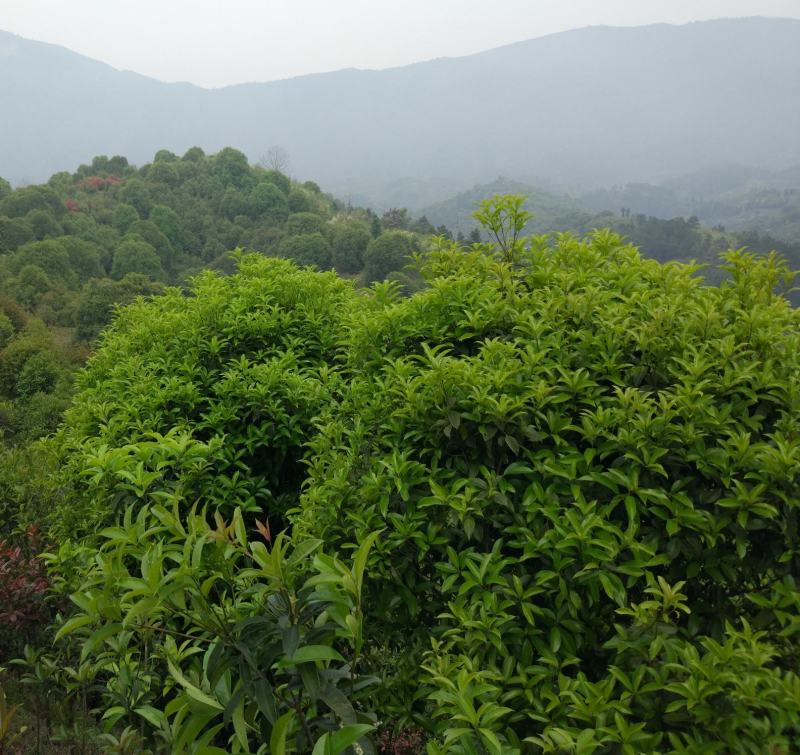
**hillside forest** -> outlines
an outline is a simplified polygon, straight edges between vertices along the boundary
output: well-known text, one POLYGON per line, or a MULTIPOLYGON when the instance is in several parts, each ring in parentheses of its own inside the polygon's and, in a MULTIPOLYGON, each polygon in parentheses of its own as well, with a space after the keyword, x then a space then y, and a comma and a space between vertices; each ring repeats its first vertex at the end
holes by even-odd
POLYGON ((529 753, 791 753, 800 739, 800 315, 792 303, 799 244, 758 230, 707 228, 694 216, 663 220, 637 211, 564 206, 546 195, 477 191, 423 216, 355 207, 228 147, 209 155, 194 147, 181 157, 163 149, 142 167, 104 156, 40 184, 0 191, 0 753, 232 753, 322 755, 521 755, 529 753))

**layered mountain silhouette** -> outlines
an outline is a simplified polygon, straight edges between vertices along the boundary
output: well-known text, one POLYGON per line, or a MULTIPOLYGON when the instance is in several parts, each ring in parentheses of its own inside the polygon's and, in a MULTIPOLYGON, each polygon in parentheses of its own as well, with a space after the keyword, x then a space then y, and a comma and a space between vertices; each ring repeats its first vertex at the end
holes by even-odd
POLYGON ((442 197, 471 182, 486 181, 500 174, 565 187, 619 184, 628 181, 662 181, 711 166, 732 164, 771 171, 800 162, 800 20, 752 18, 627 28, 593 27, 547 36, 464 57, 437 60, 386 70, 347 70, 259 84, 245 84, 210 90, 187 84, 172 84, 117 69, 62 48, 0 32, 0 175, 15 183, 41 181, 58 170, 69 170, 99 154, 121 154, 140 164, 164 147, 179 154, 195 144, 210 152, 228 145, 241 149, 254 161, 273 145, 280 145, 290 154, 292 173, 299 178, 311 178, 340 193, 369 198, 391 186, 402 204, 404 179, 420 205, 434 201, 436 196, 421 196, 421 186, 434 186, 442 197))

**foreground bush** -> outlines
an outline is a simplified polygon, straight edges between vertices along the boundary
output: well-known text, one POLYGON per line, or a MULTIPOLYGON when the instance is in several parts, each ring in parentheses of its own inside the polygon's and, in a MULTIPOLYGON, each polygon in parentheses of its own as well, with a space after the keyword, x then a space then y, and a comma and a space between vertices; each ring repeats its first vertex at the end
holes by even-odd
POLYGON ((58 512, 58 528, 66 537, 91 530, 121 514, 129 504, 171 493, 191 502, 210 501, 228 516, 235 507, 273 517, 273 525, 281 529, 285 510, 296 503, 304 473, 304 447, 314 419, 331 400, 330 368, 337 352, 342 318, 358 298, 350 285, 334 275, 298 270, 292 263, 252 256, 243 259, 238 274, 224 279, 208 272, 197 278, 188 297, 175 288, 151 303, 140 302, 128 307, 112 328, 80 381, 81 394, 70 413, 59 441, 65 461, 63 477, 68 499, 58 512))
POLYGON ((346 369, 352 376, 346 400, 315 441, 300 527, 345 551, 368 532, 385 527, 372 561, 368 623, 377 646, 391 636, 398 659, 420 651, 419 635, 427 635, 423 674, 387 682, 395 705, 412 702, 417 685, 432 684, 433 715, 447 731, 446 751, 481 752, 529 746, 551 752, 623 747, 632 752, 704 747, 704 752, 761 751, 766 746, 785 748, 800 735, 800 681, 796 675, 798 630, 798 474, 800 470, 800 336, 797 313, 772 292, 786 275, 775 259, 759 261, 737 252, 727 257, 731 280, 719 288, 705 288, 688 267, 646 261, 612 234, 600 233, 585 242, 564 236, 552 247, 542 243, 508 249, 506 265, 479 250, 467 254, 447 248, 426 263, 430 288, 379 313, 367 312, 349 331, 346 369))
POLYGON ((421 269, 429 287, 406 299, 385 283, 363 298, 334 276, 297 270, 288 262, 248 258, 232 278, 201 277, 189 298, 176 294, 127 310, 90 365, 61 439, 65 496, 57 520, 68 541, 53 560, 78 609, 61 633, 106 688, 98 702, 111 724, 136 728, 147 742, 185 743, 189 751, 282 751, 252 744, 287 734, 287 747, 305 753, 326 729, 344 725, 366 753, 370 710, 376 710, 382 741, 401 742, 405 731, 426 730, 428 754, 541 752, 785 752, 800 738, 798 480, 800 469, 800 320, 777 291, 791 278, 778 259, 728 254, 728 282, 705 287, 691 266, 645 261, 616 235, 601 231, 589 238, 519 239, 519 203, 501 200, 481 214, 497 244, 464 249, 446 244, 428 255, 421 269), (291 721, 258 689, 259 668, 291 721), (293 549, 270 533, 290 526, 293 549), (91 530, 123 516, 122 523, 99 534, 91 530), (316 648, 297 659, 298 642, 316 648), (252 531, 267 541, 253 550, 252 531))
MULTIPOLYGON (((82 564, 82 581, 73 598, 79 610, 56 633, 80 651, 79 675, 101 692, 102 716, 109 727, 123 728, 138 753, 148 744, 158 752, 310 752, 337 755, 356 742, 373 729, 373 719, 353 706, 348 697, 372 681, 358 673, 363 641, 361 591, 364 568, 373 536, 356 552, 352 567, 320 552, 321 541, 305 541, 292 549, 281 534, 273 541, 266 525, 250 540, 238 508, 228 524, 216 513, 213 527, 204 509, 180 514, 178 501, 172 510, 158 505, 128 511, 120 526, 103 530, 100 549, 71 551, 69 558, 82 564)), ((119 740, 108 734, 105 745, 119 745, 119 740)))

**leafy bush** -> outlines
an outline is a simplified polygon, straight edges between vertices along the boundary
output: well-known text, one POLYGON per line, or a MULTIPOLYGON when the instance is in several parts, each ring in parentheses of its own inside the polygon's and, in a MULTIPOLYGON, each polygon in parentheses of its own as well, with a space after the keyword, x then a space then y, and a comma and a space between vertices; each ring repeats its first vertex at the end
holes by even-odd
POLYGON ((35 210, 42 210, 51 214, 58 220, 65 212, 65 207, 55 191, 47 186, 28 186, 16 190, 4 197, 0 202, 0 214, 12 218, 20 218, 35 210))
POLYGON ((286 232, 287 236, 293 236, 318 233, 322 235, 326 234, 326 225, 323 219, 319 216, 311 212, 296 212, 289 216, 286 225, 286 232))
POLYGON ((15 392, 17 396, 24 398, 30 398, 33 394, 41 392, 47 393, 52 391, 61 373, 61 367, 57 363, 54 356, 51 352, 40 352, 27 359, 17 377, 15 392))
POLYGON ((0 349, 4 348, 15 333, 15 329, 13 323, 4 311, 0 310, 0 349))
POLYGON ((190 288, 123 311, 80 380, 80 394, 56 442, 63 462, 56 522, 63 544, 50 563, 77 607, 59 633, 66 666, 77 658, 88 683, 98 686, 109 727, 139 727, 148 745, 182 750, 184 744, 249 751, 251 737, 278 751, 283 733, 298 753, 356 738, 365 752, 372 708, 384 722, 381 748, 418 748, 424 738, 427 755, 532 752, 788 752, 800 736, 798 479, 800 475, 800 316, 781 295, 792 277, 780 259, 733 252, 725 257, 729 281, 706 287, 691 266, 647 261, 612 232, 596 232, 590 237, 521 238, 521 202, 512 199, 486 204, 480 213, 494 242, 465 249, 444 240, 421 261, 426 288, 402 299, 395 283, 378 284, 362 295, 333 274, 299 270, 288 261, 246 255, 232 276, 201 275, 190 288), (290 527, 290 541, 270 533, 290 527))
POLYGON ((175 249, 170 241, 153 221, 149 221, 138 220, 131 225, 128 237, 139 237, 153 247, 156 252, 164 270, 172 270, 175 259, 175 249))
POLYGON ((18 332, 0 352, 0 392, 10 396, 14 391, 19 375, 27 360, 36 354, 53 350, 52 337, 41 321, 33 319, 27 322, 22 330, 18 332))
POLYGON ((35 236, 29 224, 26 220, 17 218, 13 219, 0 216, 0 250, 5 251, 13 251, 25 244, 34 240, 35 236))
POLYGON ((272 225, 280 224, 286 221, 289 214, 288 201, 283 190, 269 181, 263 181, 255 186, 249 198, 249 205, 253 217, 260 218, 272 225))
POLYGON ((76 328, 75 339, 81 341, 93 341, 111 320, 116 307, 131 303, 135 298, 161 293, 163 289, 160 285, 149 280, 146 276, 135 273, 129 273, 119 281, 104 279, 92 280, 84 288, 82 297, 76 313, 76 328))
POLYGON ((271 169, 265 171, 260 178, 260 182, 266 184, 271 184, 280 190, 282 194, 289 195, 291 188, 291 182, 289 178, 278 170, 271 169))
POLYGON ((36 239, 40 240, 52 237, 56 237, 62 235, 63 229, 48 211, 37 209, 31 211, 25 218, 32 230, 36 239))
POLYGON ((139 213, 132 205, 120 202, 116 207, 113 214, 113 224, 120 234, 125 235, 133 224, 140 219, 139 213))
POLYGON ((40 444, 32 444, 21 448, 16 447, 0 446, 0 540, 17 540, 15 536, 22 532, 28 532, 31 528, 40 527, 51 511, 56 498, 52 489, 51 477, 55 471, 52 450, 40 444))
POLYGON ((288 199, 288 205, 291 213, 302 213, 311 211, 312 207, 308 194, 300 188, 294 188, 289 192, 288 199))
POLYGON ((54 433, 59 427, 65 410, 69 404, 70 392, 68 385, 57 386, 53 392, 37 392, 21 398, 14 406, 10 431, 12 437, 6 439, 22 445, 26 444, 54 433))
POLYGON ((799 736, 800 683, 795 660, 800 627, 794 492, 800 470, 800 335, 797 312, 772 292, 788 278, 778 261, 733 252, 727 256, 731 280, 718 288, 705 288, 686 266, 645 261, 613 234, 601 232, 584 242, 562 235, 552 247, 542 240, 521 244, 511 230, 508 246, 469 252, 450 246, 431 256, 424 271, 431 287, 382 311, 364 308, 347 329, 347 393, 334 418, 312 442, 310 474, 296 531, 323 537, 338 550, 346 550, 374 529, 384 529, 372 559, 367 592, 369 639, 377 645, 392 641, 399 657, 419 653, 421 634, 434 644, 416 677, 386 681, 391 703, 406 713, 418 687, 428 684, 445 743, 441 751, 500 752, 534 745, 550 752, 622 747, 629 751, 707 747, 706 751, 755 751, 764 746, 784 749, 799 736), (739 653, 742 666, 725 673, 726 660, 739 653))
POLYGON ((361 271, 364 265, 364 253, 371 240, 370 232, 361 223, 347 223, 338 225, 334 232, 331 261, 338 273, 356 273, 361 271))
POLYGON ((164 276, 164 270, 160 259, 154 247, 138 235, 129 235, 120 244, 115 251, 111 271, 111 278, 119 280, 132 273, 142 274, 153 280, 162 280, 164 276))
POLYGON ((0 647, 7 651, 10 644, 18 643, 17 651, 21 650, 21 644, 24 638, 39 629, 46 616, 45 596, 49 584, 44 563, 38 556, 38 543, 35 530, 31 528, 20 545, 0 538, 0 647))
POLYGON ((181 490, 186 500, 211 499, 220 510, 229 512, 235 507, 268 513, 281 523, 285 510, 296 504, 304 474, 305 444, 316 417, 329 402, 336 383, 328 378, 329 366, 334 360, 341 320, 357 298, 351 286, 334 275, 300 271, 288 261, 252 255, 242 259, 239 273, 224 279, 206 272, 194 280, 189 298, 176 289, 149 303, 141 301, 127 307, 106 334, 103 346, 79 382, 80 394, 62 432, 69 500, 58 515, 85 527, 117 515, 146 492, 181 490))
POLYGON ((128 509, 120 526, 104 530, 100 552, 79 551, 70 557, 84 560, 84 580, 73 597, 78 609, 56 635, 77 640, 82 648, 79 674, 100 688, 107 724, 137 729, 162 752, 255 752, 311 752, 338 755, 360 740, 362 752, 372 751, 364 737, 373 727, 372 718, 352 705, 349 697, 371 681, 357 672, 362 646, 362 607, 360 596, 364 568, 375 533, 355 553, 352 568, 319 552, 321 541, 300 542, 293 550, 281 534, 274 540, 262 522, 255 540, 250 540, 240 511, 236 509, 228 525, 217 512, 215 526, 209 526, 205 510, 179 515, 180 499, 162 496, 160 504, 128 509))
POLYGON ((181 248, 185 243, 183 225, 179 217, 175 211, 168 207, 161 205, 156 205, 150 210, 149 220, 154 223, 169 241, 174 248, 181 248))
POLYGON ((67 285, 74 285, 76 281, 75 274, 71 266, 69 253, 66 247, 58 240, 51 239, 44 241, 31 242, 19 248, 10 259, 9 266, 10 270, 20 276, 27 266, 35 266, 46 272, 48 278, 59 281, 67 285))

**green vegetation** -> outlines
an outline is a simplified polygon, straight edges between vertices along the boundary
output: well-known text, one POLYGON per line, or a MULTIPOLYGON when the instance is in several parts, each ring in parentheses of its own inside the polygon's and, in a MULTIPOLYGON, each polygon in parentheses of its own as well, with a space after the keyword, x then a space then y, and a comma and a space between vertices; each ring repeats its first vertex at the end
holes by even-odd
POLYGON ((674 179, 661 186, 640 183, 589 192, 580 198, 581 203, 590 209, 599 210, 624 207, 632 215, 640 214, 668 218, 676 216, 697 216, 708 226, 723 227, 732 233, 758 232, 789 242, 796 241, 800 234, 800 173, 797 166, 773 173, 729 165, 728 169, 708 170, 674 179))
POLYGON ((231 269, 228 252, 237 247, 290 258, 302 265, 311 265, 374 281, 409 264, 406 255, 421 245, 415 232, 409 230, 399 252, 395 227, 367 210, 347 208, 312 183, 298 184, 277 171, 250 166, 242 153, 229 147, 210 157, 193 147, 182 158, 161 149, 151 163, 135 169, 124 157, 98 157, 72 174, 59 172, 45 185, 13 189, 4 181, 0 187, 0 345, 0 433, 7 444, 27 441, 54 431, 71 391, 72 372, 86 357, 88 347, 110 321, 117 306, 162 292, 165 284, 180 285, 203 268, 231 269), (364 270, 366 249, 374 239, 387 252, 375 254, 368 272, 364 270), (29 381, 29 373, 43 360, 49 364, 49 379, 29 381))
MULTIPOLYGON (((367 278, 391 276, 412 255, 416 272, 371 286, 261 254, 239 253, 229 276, 210 271, 122 309, 76 382, 77 392, 60 430, 47 443, 5 450, 9 469, 0 524, 18 543, 3 555, 0 624, 22 630, 1 640, 26 704, 8 730, 34 741, 63 739, 84 752, 513 754, 518 753, 788 753, 800 736, 800 555, 796 496, 800 467, 800 316, 785 298, 794 277, 778 254, 726 253, 720 285, 705 284, 694 265, 646 259, 614 231, 527 237, 521 197, 496 197, 476 213, 490 242, 466 246, 442 237, 422 247, 403 212, 389 213, 377 238, 348 215, 283 224, 279 246, 334 254, 351 237, 367 278)), ((13 376, 19 398, 46 393, 60 373, 40 352, 13 376)), ((11 343, 25 330, 23 310, 9 306, 0 330, 11 343)), ((94 283, 98 309, 104 306, 105 287, 148 283, 142 272, 94 283)), ((225 152, 224 173, 242 195, 250 169, 225 152)), ((159 229, 170 242, 195 230, 160 212, 159 229)), ((155 160, 167 180, 182 162, 166 154, 155 160)), ((109 214, 127 233, 136 222, 127 209, 109 214)), ((131 208, 144 197, 135 179, 126 184, 131 208)), ((266 173, 265 183, 283 192, 282 175, 266 173)))
MULTIPOLYGON (((708 199, 705 205, 688 192, 712 191, 715 187, 702 187, 697 176, 694 181, 685 178, 681 190, 635 183, 615 190, 598 190, 575 199, 548 193, 506 178, 500 178, 488 184, 479 185, 448 200, 426 208, 424 217, 450 228, 462 241, 479 239, 478 225, 472 211, 478 203, 497 194, 526 194, 524 209, 531 214, 523 228, 527 234, 535 234, 568 231, 582 235, 601 228, 611 228, 637 246, 644 255, 661 261, 676 260, 700 263, 707 266, 703 273, 709 281, 719 282, 725 273, 720 267, 720 255, 728 250, 744 247, 757 252, 779 251, 794 269, 800 269, 800 227, 775 221, 764 202, 754 203, 745 189, 733 190, 726 184, 716 188, 726 199, 726 215, 712 208, 714 200, 708 199)), ((790 214, 796 214, 797 190, 763 190, 790 214)), ((789 170, 786 177, 776 176, 774 181, 792 182, 789 170)), ((791 298, 796 305, 800 300, 795 292, 791 298)))

